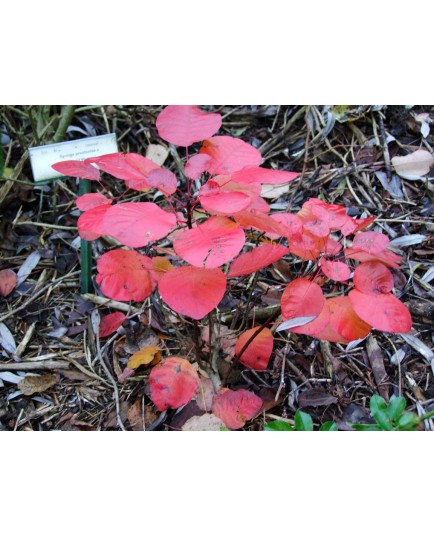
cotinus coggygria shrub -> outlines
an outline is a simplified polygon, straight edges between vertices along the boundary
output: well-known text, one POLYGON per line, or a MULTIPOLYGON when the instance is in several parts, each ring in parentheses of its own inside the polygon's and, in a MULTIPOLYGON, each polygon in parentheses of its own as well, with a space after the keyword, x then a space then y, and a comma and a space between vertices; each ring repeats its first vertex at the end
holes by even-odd
MULTIPOLYGON (((160 137, 171 144, 186 148, 185 167, 176 173, 137 153, 115 153, 79 161, 65 161, 52 167, 63 174, 101 183, 101 171, 123 182, 127 190, 141 192, 144 201, 124 201, 124 194, 116 201, 106 191, 85 194, 77 199, 77 206, 82 212, 78 220, 79 235, 86 240, 94 240, 105 235, 114 237, 123 247, 106 252, 98 259, 96 281, 104 295, 115 300, 142 302, 156 291, 171 311, 191 319, 195 325, 214 311, 225 296, 241 279, 282 259, 300 258, 313 266, 308 275, 294 277, 283 290, 281 301, 282 321, 278 328, 332 342, 345 343, 366 337, 373 328, 385 332, 408 332, 412 323, 408 309, 393 293, 394 283, 392 271, 400 268, 401 258, 390 250, 388 237, 380 232, 366 230, 376 217, 358 219, 348 216, 345 208, 316 198, 309 199, 297 213, 270 213, 269 204, 261 197, 262 185, 284 185, 296 179, 299 173, 261 167, 261 152, 240 139, 225 135, 216 135, 223 121, 218 113, 207 113, 195 106, 167 106, 158 116, 156 126, 160 137), (329 298, 324 290, 333 281, 334 296, 329 298), (198 152, 191 154, 190 145, 201 143, 198 152), (158 204, 150 200, 158 190, 158 204), (171 240, 173 251, 167 249, 167 240, 171 240)), ((150 375, 151 397, 158 409, 177 408, 189 401, 194 395, 199 382, 196 370, 184 357, 175 356, 155 364, 150 375)), ((241 333, 235 347, 235 356, 244 366, 259 370, 267 369, 274 345, 272 330, 267 326, 258 326, 241 333)), ((218 391, 214 404, 218 416, 227 427, 237 428, 260 411, 262 404, 257 395, 223 390, 218 391)), ((124 317, 113 317, 102 326, 106 334, 119 327, 124 317)))

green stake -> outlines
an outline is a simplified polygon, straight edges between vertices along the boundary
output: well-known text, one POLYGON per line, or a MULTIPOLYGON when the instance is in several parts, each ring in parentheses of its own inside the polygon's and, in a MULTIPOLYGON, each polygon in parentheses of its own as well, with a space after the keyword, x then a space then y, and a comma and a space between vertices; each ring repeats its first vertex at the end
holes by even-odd
MULTIPOLYGON (((92 266, 92 260, 91 247, 90 242, 85 240, 81 239, 80 251, 81 269, 81 294, 90 293, 92 286, 91 274, 92 266)), ((91 181, 84 179, 79 179, 79 196, 91 192, 91 181)))

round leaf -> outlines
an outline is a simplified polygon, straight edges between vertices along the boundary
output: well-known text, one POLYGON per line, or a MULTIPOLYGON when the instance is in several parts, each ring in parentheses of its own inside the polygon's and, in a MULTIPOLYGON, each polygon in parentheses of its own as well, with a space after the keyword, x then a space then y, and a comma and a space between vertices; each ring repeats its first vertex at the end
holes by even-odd
POLYGON ((115 238, 128 247, 143 247, 156 240, 162 238, 167 235, 176 224, 176 216, 159 208, 156 204, 149 202, 138 202, 136 203, 126 203, 120 204, 110 207, 105 215, 103 224, 106 229, 106 233, 115 238))
POLYGON ((17 282, 17 277, 15 273, 10 269, 4 269, 0 271, 0 296, 4 297, 9 295, 13 291, 16 286, 17 282))
POLYGON ((104 225, 104 216, 111 207, 109 204, 103 204, 87 210, 78 218, 77 225, 80 237, 85 240, 94 240, 104 235, 108 234, 104 225))
POLYGON ((232 265, 228 274, 228 277, 236 277, 253 273, 275 262, 288 253, 288 248, 280 245, 264 244, 248 252, 243 254, 233 261, 232 265))
POLYGON ((339 296, 327 299, 330 309, 330 319, 329 324, 331 329, 348 341, 351 341, 365 338, 369 333, 371 329, 369 324, 362 320, 354 310, 351 301, 348 296, 339 296))
POLYGON ((66 176, 72 177, 76 177, 89 180, 93 180, 100 181, 100 175, 99 171, 95 167, 88 163, 81 161, 70 160, 68 161, 59 162, 52 165, 53 169, 66 176))
POLYGON ((412 321, 410 313, 407 307, 392 294, 379 294, 375 295, 363 293, 356 289, 349 292, 349 296, 352 305, 357 315, 368 324, 374 328, 382 331, 396 333, 406 333, 411 329, 412 321))
POLYGON ((98 274, 95 281, 101 286, 101 290, 105 296, 120 301, 142 301, 150 295, 153 289, 151 278, 149 272, 153 267, 151 259, 134 251, 120 250, 113 250, 102 255, 98 261, 97 266, 98 274))
POLYGON ((115 312, 102 317, 99 328, 99 335, 102 339, 102 337, 106 337, 117 331, 120 327, 126 318, 126 314, 119 312, 115 312))
POLYGON ((249 391, 242 389, 235 391, 227 389, 216 395, 213 401, 213 413, 222 420, 226 427, 234 430, 242 428, 247 421, 255 417, 261 409, 263 404, 262 399, 249 391))
POLYGON ((163 362, 152 369, 149 379, 151 393, 150 396, 153 402, 159 411, 163 411, 169 408, 176 409, 189 402, 193 397, 198 386, 198 375, 195 369, 186 359, 178 357, 170 357, 163 362))
POLYGON ((238 171, 245 167, 250 165, 257 166, 261 163, 262 159, 261 153, 254 147, 239 139, 228 136, 215 136, 204 142, 200 150, 200 154, 206 154, 210 156, 212 160, 208 165, 208 171, 212 174, 226 174, 238 171))
POLYGON ((141 349, 133 354, 130 358, 126 366, 131 369, 137 369, 139 366, 144 365, 152 364, 154 362, 159 361, 160 357, 160 347, 156 346, 149 346, 141 349))
MULTIPOLYGON (((272 353, 274 343, 274 339, 270 329, 264 328, 253 340, 246 349, 241 356, 240 361, 242 364, 256 370, 266 370, 272 353)), ((255 333, 261 328, 259 326, 246 331, 241 334, 236 343, 235 350, 235 355, 238 355, 246 343, 251 337, 255 333)))
POLYGON ((382 263, 374 261, 361 263, 355 270, 353 279, 354 281, 355 288, 361 292, 367 294, 375 295, 381 293, 388 293, 394 288, 394 281, 393 276, 389 269, 382 263))
POLYGON ((107 198, 103 194, 99 193, 87 193, 77 198, 76 203, 77 207, 82 211, 86 211, 93 208, 104 205, 112 205, 112 200, 107 198))
POLYGON ((170 143, 180 146, 187 147, 195 143, 209 138, 219 130, 222 120, 220 114, 214 113, 206 113, 196 106, 186 105, 171 105, 164 108, 157 118, 156 125, 159 136, 170 143))
POLYGON ((348 265, 340 261, 330 261, 322 258, 319 264, 324 274, 329 278, 335 281, 347 281, 351 275, 351 271, 348 265))
POLYGON ((319 285, 304 278, 298 278, 288 284, 283 293, 281 300, 282 316, 285 320, 287 319, 301 317, 318 316, 324 306, 325 300, 321 287, 319 285))
POLYGON ((225 217, 219 216, 215 216, 210 218, 204 223, 194 228, 185 230, 178 234, 173 244, 175 252, 183 259, 194 266, 198 267, 215 268, 222 265, 231 260, 242 250, 245 242, 245 235, 243 229, 236 223, 225 217))
POLYGON ((257 166, 247 166, 233 174, 232 178, 235 182, 246 183, 273 184, 275 185, 288 183, 298 177, 299 173, 264 168, 257 166))
POLYGON ((208 165, 211 161, 211 156, 204 154, 196 154, 190 158, 187 162, 185 166, 185 175, 190 179, 194 180, 200 177, 204 172, 208 170, 208 165))
POLYGON ((189 266, 187 267, 175 268, 165 273, 159 281, 158 289, 162 298, 174 311, 198 320, 204 317, 218 305, 223 298, 226 288, 226 278, 222 271, 218 269, 206 269, 189 266))

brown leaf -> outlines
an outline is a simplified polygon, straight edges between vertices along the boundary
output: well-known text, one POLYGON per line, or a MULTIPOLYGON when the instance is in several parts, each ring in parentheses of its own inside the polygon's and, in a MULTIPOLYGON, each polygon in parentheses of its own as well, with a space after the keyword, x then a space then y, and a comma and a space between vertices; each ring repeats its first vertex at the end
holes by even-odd
POLYGON ((127 418, 131 426, 134 431, 141 431, 145 430, 147 426, 151 424, 157 417, 157 411, 153 407, 145 405, 142 410, 142 399, 137 399, 134 403, 129 409, 127 414, 127 418))
POLYGON ((389 384, 389 380, 384 363, 384 356, 382 351, 375 338, 371 334, 367 340, 367 350, 369 361, 371 365, 373 374, 377 385, 379 394, 388 402, 389 400, 388 388, 389 384))
POLYGON ((214 388, 212 382, 209 378, 199 376, 199 383, 198 388, 196 392, 195 398, 196 402, 200 409, 206 412, 211 412, 212 405, 212 401, 215 393, 214 388))
POLYGON ((38 376, 26 376, 18 383, 18 387, 24 395, 30 396, 36 393, 43 392, 51 388, 56 384, 56 380, 54 375, 50 374, 38 376))
POLYGON ((300 407, 305 407, 312 406, 310 407, 327 406, 336 403, 338 399, 330 394, 322 388, 313 388, 305 391, 299 394, 298 402, 300 407))
POLYGON ((182 431, 220 431, 224 424, 218 417, 211 413, 206 413, 200 416, 194 416, 189 419, 182 427, 182 431))
POLYGON ((396 172, 403 178, 409 180, 418 180, 425 175, 429 173, 430 169, 434 164, 434 158, 428 150, 420 149, 410 154, 402 157, 396 156, 391 159, 391 162, 396 172))
POLYGON ((281 389, 278 399, 276 400, 277 389, 268 387, 264 387, 259 390, 258 396, 262 399, 263 403, 263 410, 267 411, 281 404, 285 397, 285 390, 281 389))

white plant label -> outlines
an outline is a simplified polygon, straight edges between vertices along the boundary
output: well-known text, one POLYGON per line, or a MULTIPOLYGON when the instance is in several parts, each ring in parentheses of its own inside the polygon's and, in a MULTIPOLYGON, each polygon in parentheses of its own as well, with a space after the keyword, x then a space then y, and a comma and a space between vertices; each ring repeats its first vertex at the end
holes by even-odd
POLYGON ((29 151, 31 165, 35 183, 39 183, 63 177, 62 174, 54 170, 51 166, 57 162, 71 160, 79 160, 111 153, 118 152, 117 142, 115 133, 93 137, 30 148, 29 151))

